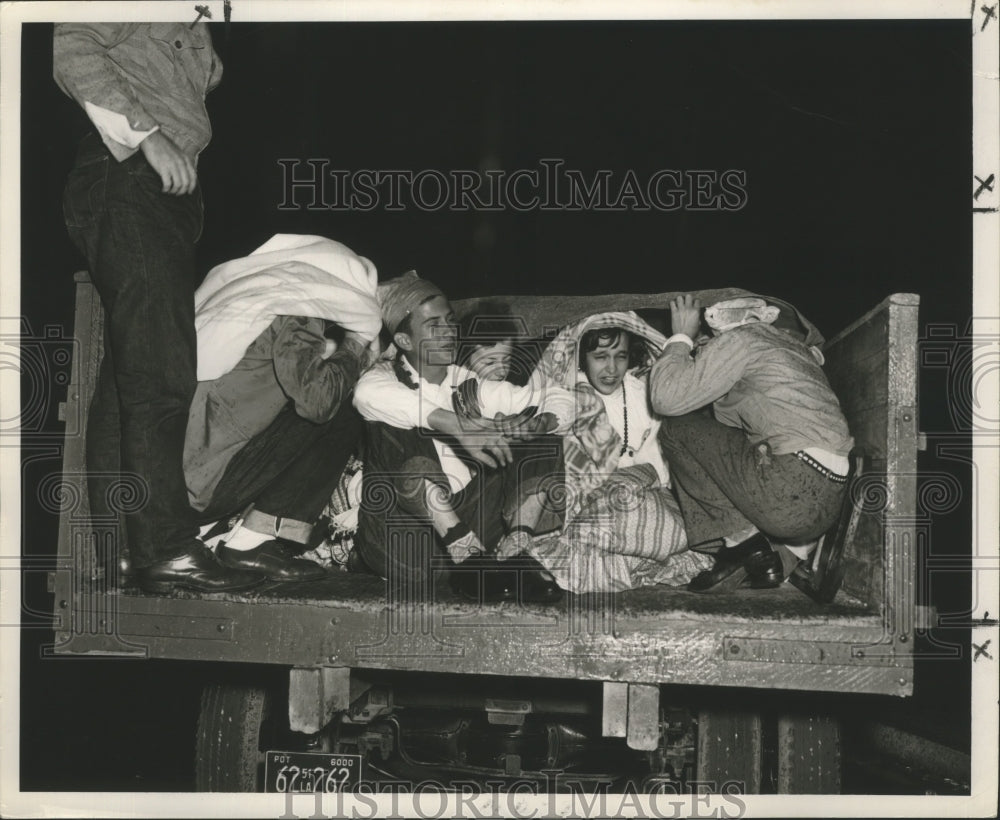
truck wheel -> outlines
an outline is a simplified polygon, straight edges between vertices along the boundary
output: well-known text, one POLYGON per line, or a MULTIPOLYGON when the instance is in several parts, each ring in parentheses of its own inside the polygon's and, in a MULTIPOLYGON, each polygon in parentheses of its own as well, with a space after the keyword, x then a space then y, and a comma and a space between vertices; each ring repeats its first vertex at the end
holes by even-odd
POLYGON ((265 687, 212 683, 203 689, 197 732, 195 770, 196 790, 212 792, 254 792, 262 787, 264 758, 261 742, 262 731, 273 699, 265 687))
POLYGON ((779 794, 839 794, 841 789, 840 723, 835 717, 825 715, 793 713, 778 715, 778 756, 777 789, 779 794))

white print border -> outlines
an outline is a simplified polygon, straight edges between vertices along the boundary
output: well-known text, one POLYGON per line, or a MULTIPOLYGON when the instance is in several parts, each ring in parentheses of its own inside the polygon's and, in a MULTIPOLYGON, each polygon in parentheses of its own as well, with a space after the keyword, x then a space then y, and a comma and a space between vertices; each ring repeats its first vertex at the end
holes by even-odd
MULTIPOLYGON (((996 272, 1000 268, 998 198, 1000 170, 1000 103, 997 74, 1000 20, 994 0, 883 0, 867 4, 775 0, 764 5, 705 0, 698 2, 624 2, 611 8, 602 0, 582 0, 571 5, 555 0, 511 0, 505 3, 463 1, 433 5, 403 0, 371 0, 365 4, 270 2, 243 3, 244 22, 286 21, 292 19, 335 20, 370 20, 623 19, 913 19, 923 17, 969 19, 973 48, 973 174, 969 189, 973 212, 974 300, 976 316, 994 316, 1000 297, 996 272)), ((0 631, 3 656, 0 755, 0 814, 7 816, 228 816, 279 817, 285 809, 283 796, 174 795, 104 794, 19 794, 17 787, 17 738, 20 731, 17 692, 19 676, 18 645, 14 629, 0 631)), ((19 134, 20 24, 27 21, 152 19, 190 21, 191 2, 128 3, 7 3, 2 9, 2 118, 5 126, 0 154, 0 241, 3 281, 0 290, 0 316, 20 316, 18 193, 20 189, 19 134)), ((792 797, 754 797, 746 800, 750 815, 774 816, 906 814, 910 816, 986 816, 996 807, 998 678, 995 666, 974 666, 973 798, 930 797, 915 799, 844 796, 805 803, 792 797)), ((1000 530, 995 481, 1000 465, 1000 451, 995 447, 976 447, 974 459, 978 475, 992 476, 995 482, 980 482, 973 511, 979 534, 973 546, 976 558, 997 556, 997 534, 1000 530)), ((20 616, 20 583, 13 572, 1 572, 0 622, 15 622, 20 616)), ((5 498, 18 498, 20 473, 17 448, 0 447, 0 477, 5 498)), ((0 552, 11 554, 10 546, 20 543, 21 525, 18 505, 6 503, 0 521, 0 552)), ((557 816, 566 808, 559 803, 552 813, 546 798, 525 796, 507 816, 532 817, 557 816)), ((0 418, 11 418, 10 408, 19 408, 19 382, 4 376, 0 418)), ((993 606, 998 600, 998 574, 982 572, 978 591, 993 606)), ((987 374, 977 389, 982 401, 1000 402, 996 370, 987 374)), ((383 816, 392 804, 380 797, 377 812, 345 802, 345 815, 356 817, 383 816)), ((975 320, 972 331, 976 338, 1000 336, 997 319, 975 320)), ((996 626, 975 627, 973 642, 998 644, 996 626)), ((621 807, 625 816, 656 816, 642 795, 634 806, 621 807)), ((726 816, 716 796, 699 816, 726 816)), ((221 0, 206 2, 217 21, 223 17, 221 0)), ((488 803, 480 816, 489 816, 488 803)))

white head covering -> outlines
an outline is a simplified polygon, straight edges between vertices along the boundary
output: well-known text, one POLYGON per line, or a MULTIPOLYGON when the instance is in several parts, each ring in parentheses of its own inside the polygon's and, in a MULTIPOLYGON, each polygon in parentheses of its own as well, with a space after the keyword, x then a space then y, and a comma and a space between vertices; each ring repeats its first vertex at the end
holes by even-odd
POLYGON ((705 309, 705 322, 717 333, 740 326, 756 322, 771 324, 776 321, 781 310, 775 306, 768 306, 763 299, 752 297, 744 297, 719 302, 712 306, 705 309))
POLYGON ((195 294, 195 320, 198 350, 198 381, 216 379, 233 369, 254 340, 278 316, 300 316, 329 320, 369 341, 377 338, 382 320, 376 298, 377 272, 373 263, 339 242, 321 236, 278 234, 248 256, 221 264, 212 269, 195 294))

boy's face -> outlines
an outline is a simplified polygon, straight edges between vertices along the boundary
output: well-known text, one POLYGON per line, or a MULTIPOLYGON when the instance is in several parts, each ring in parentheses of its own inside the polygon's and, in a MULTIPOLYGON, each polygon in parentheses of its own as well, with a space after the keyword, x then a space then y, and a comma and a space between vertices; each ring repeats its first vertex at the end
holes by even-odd
POLYGON ((585 354, 585 373, 591 385, 600 393, 604 395, 610 395, 620 388, 629 364, 629 342, 627 334, 621 332, 613 344, 599 345, 596 349, 585 354))
POLYGON ((501 341, 495 344, 476 347, 468 358, 468 368, 476 373, 480 379, 501 381, 507 378, 509 373, 513 347, 511 341, 501 341))
POLYGON ((406 351, 411 363, 419 370, 426 366, 435 366, 448 365, 454 363, 457 347, 457 327, 455 315, 445 296, 436 296, 420 305, 410 313, 410 334, 397 334, 408 338, 411 346, 406 351))

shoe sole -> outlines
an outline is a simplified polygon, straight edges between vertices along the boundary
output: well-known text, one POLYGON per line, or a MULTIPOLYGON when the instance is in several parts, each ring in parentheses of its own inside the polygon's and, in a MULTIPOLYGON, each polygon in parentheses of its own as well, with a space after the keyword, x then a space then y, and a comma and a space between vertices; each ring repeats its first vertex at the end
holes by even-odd
POLYGON ((314 582, 326 578, 328 574, 324 573, 319 575, 313 575, 308 577, 294 578, 281 577, 274 575, 265 575, 265 577, 268 581, 284 583, 299 583, 314 582))
POLYGON ((706 594, 727 592, 734 591, 739 588, 748 577, 748 572, 745 566, 739 566, 731 573, 711 586, 701 589, 692 589, 689 585, 689 591, 701 594, 706 594))
POLYGON ((784 582, 784 578, 774 579, 756 579, 748 576, 749 583, 744 583, 744 588, 755 589, 770 589, 780 587, 784 582))
POLYGON ((234 564, 224 561, 220 561, 226 568, 241 571, 248 571, 261 573, 266 580, 274 582, 309 582, 319 580, 326 578, 328 573, 319 566, 320 571, 318 574, 312 574, 308 577, 282 577, 276 574, 272 574, 260 567, 243 564, 234 564))
POLYGON ((177 582, 163 582, 139 583, 140 589, 144 592, 155 594, 169 593, 179 589, 197 592, 229 592, 245 590, 256 586, 267 579, 263 578, 251 583, 232 586, 209 588, 177 582))

